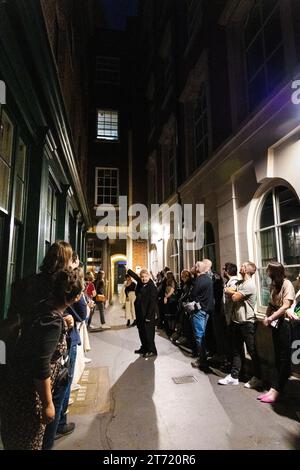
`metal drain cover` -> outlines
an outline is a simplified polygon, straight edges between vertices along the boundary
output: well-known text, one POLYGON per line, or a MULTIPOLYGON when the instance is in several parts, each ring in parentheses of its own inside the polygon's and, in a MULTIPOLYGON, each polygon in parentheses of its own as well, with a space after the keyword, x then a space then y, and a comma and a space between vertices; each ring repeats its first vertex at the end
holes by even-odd
POLYGON ((175 384, 182 384, 198 382, 198 380, 193 376, 182 376, 180 377, 172 377, 172 381, 173 380, 175 384))

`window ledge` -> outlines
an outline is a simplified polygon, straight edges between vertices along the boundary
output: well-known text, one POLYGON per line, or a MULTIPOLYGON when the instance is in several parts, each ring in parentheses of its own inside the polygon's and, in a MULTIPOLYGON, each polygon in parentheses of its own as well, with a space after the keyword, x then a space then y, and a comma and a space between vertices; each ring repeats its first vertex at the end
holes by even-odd
POLYGON ((112 140, 96 138, 94 141, 94 143, 101 144, 118 144, 120 143, 120 139, 112 140))

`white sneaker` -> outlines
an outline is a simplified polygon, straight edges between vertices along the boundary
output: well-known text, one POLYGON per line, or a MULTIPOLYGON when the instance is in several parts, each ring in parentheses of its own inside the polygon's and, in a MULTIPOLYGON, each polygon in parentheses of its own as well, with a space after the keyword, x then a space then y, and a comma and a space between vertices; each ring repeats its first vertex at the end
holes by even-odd
POLYGON ((101 327, 103 329, 111 329, 111 326, 110 326, 105 323, 106 324, 102 324, 101 327))
POLYGON ((87 363, 91 363, 92 361, 92 359, 85 357, 84 358, 84 362, 87 363))
POLYGON ((74 399, 70 397, 68 402, 68 406, 70 406, 74 403, 74 399))
POLYGON ((230 374, 224 378, 219 380, 218 383, 218 384, 223 385, 239 385, 239 381, 238 379, 234 379, 230 374))
POLYGON ((244 387, 248 389, 253 389, 262 388, 262 384, 263 385, 261 380, 254 376, 248 381, 248 382, 244 384, 244 387))

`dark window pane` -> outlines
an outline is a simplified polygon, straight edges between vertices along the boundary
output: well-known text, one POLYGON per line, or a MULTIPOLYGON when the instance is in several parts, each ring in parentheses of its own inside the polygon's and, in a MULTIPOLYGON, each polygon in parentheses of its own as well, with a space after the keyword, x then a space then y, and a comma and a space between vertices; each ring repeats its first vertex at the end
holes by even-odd
POLYGON ((266 274, 266 269, 259 269, 259 274, 260 294, 260 302, 261 306, 268 306, 270 295, 270 279, 266 274))
POLYGON ((204 244, 207 245, 214 244, 215 242, 214 231, 211 223, 207 222, 205 222, 205 239, 204 244))
POLYGON ((278 199, 279 205, 280 218, 280 222, 284 222, 300 218, 300 203, 298 198, 296 194, 292 191, 287 188, 281 187, 276 190, 276 195, 278 199))
POLYGON ((269 91, 272 91, 283 79, 285 75, 285 68, 284 55, 283 46, 281 46, 274 54, 267 63, 268 86, 269 91))
POLYGON ((300 273, 300 267, 285 267, 285 272, 286 276, 294 285, 296 292, 299 290, 299 281, 300 277, 299 275, 300 273), (299 278, 297 277, 299 276, 299 278))
POLYGON ((206 137, 203 143, 203 149, 204 159, 206 160, 208 157, 208 140, 206 137))
POLYGON ((275 222, 274 220, 273 199, 272 191, 267 197, 265 201, 261 212, 260 221, 260 228, 264 228, 266 227, 273 226, 275 222))
POLYGON ((268 60, 266 65, 267 65, 268 88, 271 91, 282 81, 286 74, 285 65, 285 61, 283 45, 281 45, 268 60))
POLYGON ((246 47, 250 44, 259 30, 261 25, 261 19, 260 15, 259 6, 257 5, 256 7, 252 9, 249 15, 246 27, 245 37, 246 47))
POLYGON ((15 218, 20 221, 23 221, 23 217, 24 199, 24 192, 25 194, 24 187, 24 183, 18 178, 17 177, 16 186, 15 205, 15 218))
MULTIPOLYGON (((262 5, 263 21, 265 22, 273 11, 278 5, 279 2, 276 0, 263 0, 261 1, 262 5)), ((279 10, 279 9, 280 8, 276 9, 279 10)))
POLYGON ((254 42, 250 47, 248 50, 247 55, 247 62, 248 80, 250 81, 252 78, 262 66, 264 61, 263 50, 263 37, 261 33, 260 33, 256 40, 254 42))
POLYGON ((275 229, 271 229, 261 232, 260 233, 260 239, 261 255, 261 259, 262 267, 266 267, 270 261, 278 260, 277 259, 276 241, 275 234, 275 229))
POLYGON ((249 86, 249 106, 251 111, 255 109, 264 99, 267 95, 266 81, 265 77, 265 73, 264 69, 262 69, 249 86))
POLYGON ((3 245, 4 235, 5 219, 4 214, 3 216, 0 212, 0 264, 2 267, 2 263, 3 245))
POLYGON ((11 171, 9 166, 0 158, 0 209, 8 210, 9 195, 10 185, 10 181, 11 171))
POLYGON ((281 42, 282 40, 281 21, 279 8, 277 8, 270 19, 267 23, 265 27, 264 33, 265 45, 265 50, 266 58, 268 58, 281 42))
POLYGON ((300 264, 300 223, 295 224, 283 226, 281 230, 282 236, 283 254, 284 264, 289 265, 300 264))
POLYGON ((202 162, 204 158, 203 157, 203 148, 201 144, 196 150, 196 159, 197 165, 200 165, 202 162))

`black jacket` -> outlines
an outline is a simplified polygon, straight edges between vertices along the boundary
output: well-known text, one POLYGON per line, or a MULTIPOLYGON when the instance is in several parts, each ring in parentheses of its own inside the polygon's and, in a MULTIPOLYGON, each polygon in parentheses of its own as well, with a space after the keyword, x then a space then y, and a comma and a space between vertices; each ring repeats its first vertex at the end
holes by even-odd
POLYGON ((135 306, 137 317, 141 317, 148 320, 154 320, 157 307, 157 289, 151 278, 147 284, 143 284, 139 276, 131 270, 128 270, 128 274, 137 281, 136 292, 135 290, 136 295, 135 306))
POLYGON ((213 282, 211 278, 206 274, 202 274, 195 279, 194 280, 192 289, 189 295, 191 301, 199 302, 201 306, 201 310, 202 310, 208 313, 213 313, 214 309, 214 299, 213 282))

